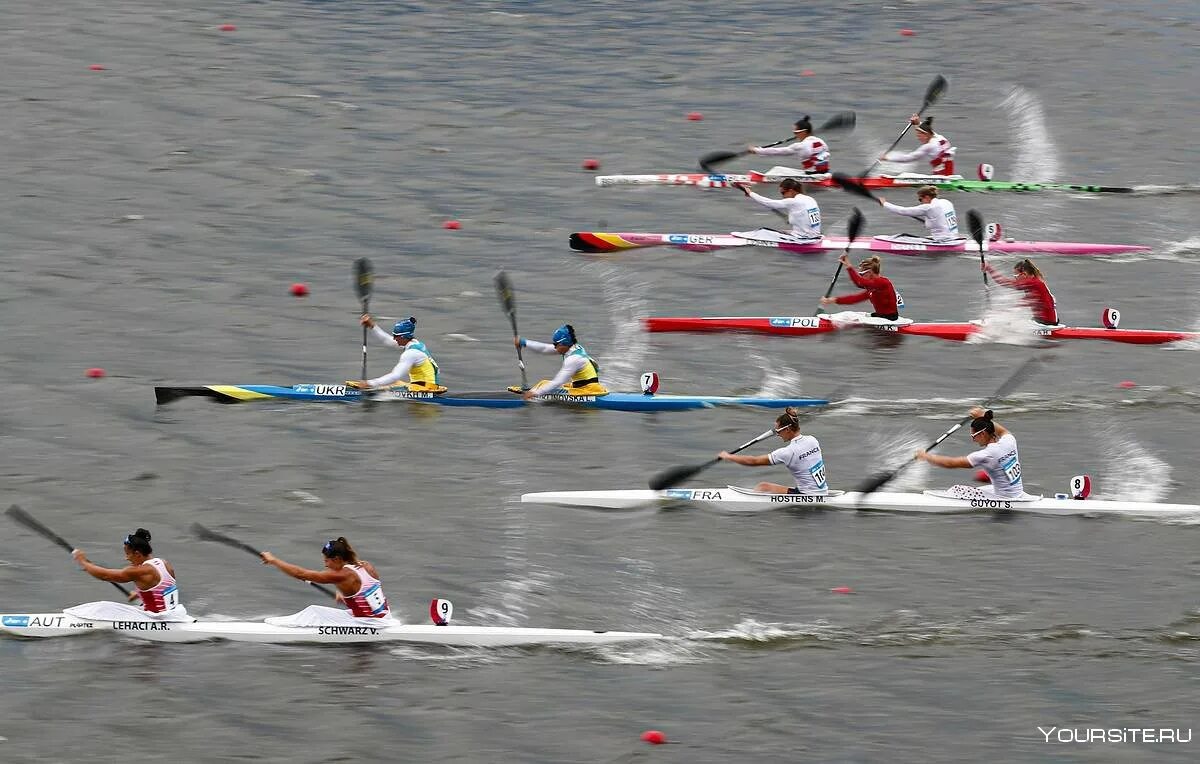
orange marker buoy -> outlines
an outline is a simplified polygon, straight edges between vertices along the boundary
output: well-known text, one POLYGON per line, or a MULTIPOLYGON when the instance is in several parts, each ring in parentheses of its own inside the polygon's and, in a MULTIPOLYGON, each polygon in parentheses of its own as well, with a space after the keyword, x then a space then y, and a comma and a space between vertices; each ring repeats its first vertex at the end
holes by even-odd
POLYGON ((457 230, 461 228, 461 223, 456 220, 449 220, 442 223, 442 228, 448 230, 457 230))
POLYGON ((658 745, 666 743, 667 741, 665 734, 661 731, 657 730, 647 730, 641 734, 641 740, 652 745, 658 745))

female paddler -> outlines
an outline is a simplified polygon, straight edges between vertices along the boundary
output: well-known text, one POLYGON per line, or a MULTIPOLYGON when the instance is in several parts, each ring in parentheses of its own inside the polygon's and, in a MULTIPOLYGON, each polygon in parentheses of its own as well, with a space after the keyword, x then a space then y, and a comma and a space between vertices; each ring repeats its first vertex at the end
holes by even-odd
POLYGON ((828 491, 822 454, 818 440, 813 435, 803 435, 800 431, 796 408, 788 407, 775 421, 775 433, 787 444, 767 454, 755 456, 744 456, 723 451, 716 455, 719 459, 746 466, 766 466, 776 464, 786 466, 793 475, 795 485, 787 486, 769 482, 760 482, 755 489, 767 493, 824 496, 828 491))

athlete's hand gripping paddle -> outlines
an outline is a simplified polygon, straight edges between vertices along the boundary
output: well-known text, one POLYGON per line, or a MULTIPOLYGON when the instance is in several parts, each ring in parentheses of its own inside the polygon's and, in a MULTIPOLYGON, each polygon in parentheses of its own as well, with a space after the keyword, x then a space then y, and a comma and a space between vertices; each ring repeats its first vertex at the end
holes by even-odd
MULTIPOLYGON (((991 408, 992 404, 1010 393, 1036 369, 1038 360, 1036 356, 1031 356, 1009 376, 988 400, 981 407, 985 409, 991 408)), ((914 462, 910 458, 896 468, 887 472, 877 474, 865 483, 858 490, 861 494, 859 498, 859 505, 870 494, 878 490, 894 479, 905 469, 914 462)), ((968 415, 936 439, 925 451, 931 451, 950 436, 970 421, 972 417, 968 415)))
MULTIPOLYGON (((699 165, 706 173, 718 173, 711 165, 724 162, 753 153, 747 150, 737 152, 725 151, 712 152, 703 156, 699 160, 699 165)), ((845 129, 853 129, 856 123, 856 114, 852 111, 838 112, 817 129, 822 132, 828 132, 845 129)), ((793 140, 793 136, 762 146, 762 148, 774 147, 793 140)))
POLYGON ((501 270, 495 275, 494 282, 498 298, 504 311, 508 317, 512 328, 514 340, 517 340, 516 351, 518 359, 518 365, 521 372, 522 390, 529 390, 527 379, 526 369, 523 359, 521 347, 519 343, 519 335, 517 324, 514 290, 511 282, 505 271, 501 270))
MULTIPOLYGON (((851 245, 861 232, 865 219, 859 209, 856 206, 852 211, 847 228, 847 244, 843 251, 843 255, 848 255, 851 245)), ((842 272, 843 264, 839 258, 838 266, 834 276, 824 295, 825 298, 829 298, 842 272)), ((819 315, 825 313, 823 306, 819 305, 814 315, 819 315)))
MULTIPOLYGON (((718 457, 701 464, 678 466, 663 471, 651 478, 648 486, 653 490, 663 490, 679 484, 721 461, 718 457)), ((731 454, 735 454, 776 434, 776 429, 770 429, 753 439, 730 451, 731 454)))
MULTIPOLYGON (((948 82, 943 76, 938 75, 931 82, 927 89, 923 103, 917 114, 918 118, 927 109, 941 98, 948 89, 948 82)), ((891 153, 911 128, 912 124, 911 119, 890 147, 883 154, 891 153)), ((868 176, 879 164, 882 160, 877 158, 874 163, 862 173, 863 178, 868 176)))
MULTIPOLYGON (((195 522, 191 527, 192 532, 200 539, 220 543, 246 552, 261 559, 262 552, 252 546, 234 538, 209 529, 195 522)), ((306 581, 310 586, 321 591, 332 598, 337 598, 338 592, 326 586, 310 581, 306 581)))
MULTIPOLYGON (((40 535, 64 549, 69 553, 73 552, 76 547, 34 518, 19 506, 14 504, 5 512, 9 517, 19 524, 40 535)), ((110 583, 127 597, 131 597, 131 592, 115 581, 110 581, 110 583)))

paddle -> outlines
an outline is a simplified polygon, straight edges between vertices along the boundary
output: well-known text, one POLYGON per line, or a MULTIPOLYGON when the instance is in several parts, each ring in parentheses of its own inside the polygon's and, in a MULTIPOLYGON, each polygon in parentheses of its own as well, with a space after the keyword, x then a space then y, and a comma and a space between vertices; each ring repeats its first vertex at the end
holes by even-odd
MULTIPOLYGON (((767 208, 772 212, 784 220, 790 223, 789 216, 781 210, 773 208, 767 208)), ((746 184, 740 183, 735 184, 735 186, 742 191, 747 198, 750 198, 751 191, 749 189, 746 184)))
MULTIPOLYGON (((985 409, 990 408, 993 402, 1001 399, 1011 392, 1026 378, 1034 371, 1038 360, 1036 356, 1031 356, 1011 374, 983 405, 985 409)), ((915 460, 908 460, 893 470, 875 475, 857 490, 862 494, 859 498, 859 504, 868 495, 876 491, 894 479, 915 460)), ((952 427, 935 440, 925 451, 931 451, 973 418, 969 415, 959 421, 952 427)))
MULTIPOLYGON (((226 535, 216 532, 195 522, 191 527, 192 532, 200 539, 224 544, 231 547, 245 551, 261 559, 261 551, 245 543, 226 535)), ((338 595, 333 589, 314 582, 308 581, 309 585, 334 598, 338 595)))
MULTIPOLYGON (((508 316, 513 333, 514 339, 519 339, 516 313, 514 292, 511 281, 504 270, 500 270, 494 278, 497 295, 504 311, 508 316)), ((526 368, 523 360, 521 346, 517 344, 516 349, 522 382, 522 390, 529 390, 527 379, 526 368)))
POLYGON ((836 172, 832 174, 832 180, 835 185, 852 194, 879 203, 879 199, 862 183, 858 180, 844 173, 836 172))
MULTIPOLYGON (((360 301, 363 315, 369 314, 369 303, 373 287, 373 267, 371 261, 364 257, 356 260, 354 264, 354 276, 356 293, 360 301)), ((362 351, 362 365, 360 379, 367 380, 367 344, 368 328, 365 324, 363 328, 362 351)))
MULTIPOLYGON (((651 478, 648 486, 653 490, 663 490, 679 484, 721 461, 718 457, 701 464, 677 466, 663 471, 651 478)), ((730 451, 731 454, 735 454, 776 434, 776 429, 770 429, 753 439, 730 451)))
POLYGON ((984 222, 980 213, 974 209, 970 209, 967 213, 967 221, 970 232, 973 239, 978 246, 984 285, 985 285, 985 298, 989 303, 988 307, 990 308, 990 295, 988 291, 989 281, 986 268, 984 242, 985 232, 984 222))
MULTIPOLYGON (((918 118, 927 109, 941 98, 948 89, 948 82, 943 76, 938 75, 931 82, 927 88, 922 106, 917 112, 918 118)), ((912 124, 910 120, 890 147, 883 154, 891 153, 911 128, 912 124)), ((863 177, 869 176, 872 171, 878 166, 882 159, 876 159, 874 163, 862 173, 863 177)))
MULTIPOLYGON (((865 222, 865 218, 857 207, 853 207, 848 223, 847 232, 847 244, 843 251, 843 255, 848 255, 851 245, 860 233, 865 222)), ((843 264, 839 258, 837 270, 824 295, 825 299, 830 297, 843 269, 843 264)), ((819 305, 814 315, 826 313, 823 306, 819 305)))
MULTIPOLYGON (((14 504, 5 512, 11 519, 49 540, 69 552, 73 552, 76 547, 35 519, 19 506, 14 504)), ((118 583, 111 580, 109 583, 119 590, 128 598, 131 592, 118 583)))
MULTIPOLYGON (((728 161, 732 159, 753 154, 749 149, 737 152, 725 151, 716 151, 705 155, 699 159, 699 165, 706 173, 717 173, 710 165, 728 161)), ((856 123, 856 115, 854 111, 838 112, 818 128, 819 131, 826 132, 844 129, 852 129, 856 123)), ((793 136, 762 146, 762 148, 774 147, 793 140, 793 136)))

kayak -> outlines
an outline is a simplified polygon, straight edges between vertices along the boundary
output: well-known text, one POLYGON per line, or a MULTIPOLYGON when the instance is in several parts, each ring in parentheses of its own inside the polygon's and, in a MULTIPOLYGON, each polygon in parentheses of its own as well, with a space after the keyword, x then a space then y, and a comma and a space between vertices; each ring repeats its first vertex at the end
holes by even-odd
MULTIPOLYGON (((981 180, 969 180, 957 175, 945 176, 903 173, 876 177, 860 177, 852 179, 867 188, 876 189, 905 188, 932 185, 942 189, 969 192, 1031 192, 1054 191, 1082 193, 1135 193, 1140 188, 1083 184, 1047 183, 981 180)), ((621 185, 649 185, 694 186, 704 188, 722 188, 742 184, 774 183, 791 177, 817 188, 832 188, 836 186, 831 174, 812 174, 793 168, 778 166, 765 171, 752 171, 743 174, 707 173, 664 173, 596 176, 595 184, 602 187, 621 185)), ((1145 190, 1154 190, 1159 187, 1147 186, 1145 190)))
POLYGON ((342 625, 303 627, 278 626, 261 622, 222 621, 167 622, 142 620, 120 621, 93 621, 59 613, 0 614, 0 634, 30 638, 73 636, 102 632, 113 632, 122 636, 157 642, 193 642, 219 639, 233 641, 279 644, 307 643, 328 644, 373 643, 410 643, 459 647, 499 647, 565 644, 580 645, 596 645, 648 641, 665 638, 661 634, 617 631, 451 625, 414 624, 346 626, 342 625))
MULTIPOLYGON (((507 409, 545 403, 576 408, 641 412, 682 411, 733 405, 773 408, 822 406, 828 403, 825 399, 652 394, 611 392, 601 395, 579 395, 551 394, 540 396, 532 401, 525 401, 520 394, 509 391, 467 392, 451 392, 439 393, 392 389, 374 392, 370 399, 377 401, 405 401, 414 403, 507 409)), ((222 403, 236 403, 256 401, 354 402, 363 400, 361 391, 343 384, 300 384, 289 387, 266 385, 214 385, 183 387, 155 387, 156 403, 162 405, 184 397, 203 397, 222 403)))
MULTIPOLYGON (((980 247, 973 240, 962 238, 944 242, 937 242, 921 237, 906 235, 863 237, 852 242, 843 237, 825 237, 818 239, 804 239, 771 229, 757 230, 724 234, 575 232, 570 235, 569 244, 572 250, 593 254, 662 246, 698 252, 708 252, 735 247, 767 247, 800 254, 820 254, 848 249, 902 255, 965 253, 979 253, 980 247)), ((1038 253, 1077 256, 1097 256, 1151 251, 1149 247, 1135 245, 1071 242, 1004 240, 983 242, 983 251, 1010 254, 1038 253)))
MULTIPOLYGON (((847 327, 858 327, 891 334, 926 336, 955 341, 965 341, 984 330, 987 325, 981 321, 954 323, 930 322, 915 322, 910 319, 895 321, 872 318, 862 313, 847 311, 855 317, 850 320, 843 319, 844 313, 810 316, 748 317, 650 317, 642 319, 643 328, 649 332, 734 332, 792 336, 808 336, 829 333, 847 327)), ((1029 321, 1027 330, 1031 336, 1057 340, 1091 339, 1142 345, 1163 344, 1199 338, 1200 333, 1183 331, 1039 325, 1029 321)))
POLYGON ((1171 504, 1145 501, 1127 501, 1092 499, 1072 499, 1066 494, 1057 494, 1055 498, 1036 496, 1010 500, 953 498, 943 490, 927 490, 920 493, 878 492, 866 495, 856 492, 832 491, 825 497, 788 494, 769 494, 735 486, 720 488, 679 488, 660 491, 647 490, 567 491, 522 494, 522 502, 608 509, 637 509, 665 502, 707 507, 735 513, 753 513, 781 509, 857 509, 899 512, 934 513, 968 513, 986 511, 1008 511, 1047 515, 1102 515, 1173 516, 1200 513, 1200 505, 1171 504))

